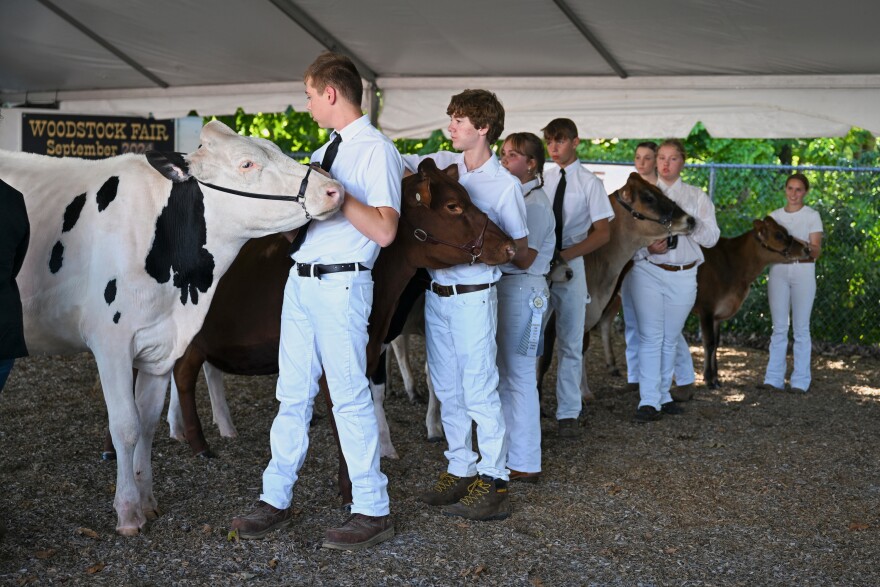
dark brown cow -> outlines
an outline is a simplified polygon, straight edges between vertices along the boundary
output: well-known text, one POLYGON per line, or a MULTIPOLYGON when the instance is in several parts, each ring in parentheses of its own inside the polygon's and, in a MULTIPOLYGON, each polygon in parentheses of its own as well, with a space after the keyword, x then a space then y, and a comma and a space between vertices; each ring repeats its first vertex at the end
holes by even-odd
MULTIPOLYGON (((769 264, 790 262, 809 258, 809 248, 807 244, 795 239, 771 217, 767 216, 764 220, 754 220, 752 230, 733 238, 721 238, 713 248, 703 248, 705 262, 699 266, 697 297, 691 313, 700 317, 704 356, 703 378, 706 385, 714 390, 722 386, 718 377, 717 350, 720 343, 720 332, 721 322, 734 317, 745 302, 753 282, 769 264)), ((600 323, 602 329, 606 360, 610 368, 616 368, 616 362, 609 338, 604 336, 621 305, 612 301, 603 313, 600 323)))
MULTIPOLYGON (((372 374, 380 365, 382 346, 404 289, 419 268, 441 268, 474 261, 497 264, 509 261, 515 252, 513 242, 472 203, 464 188, 458 182, 457 166, 440 171, 431 159, 425 159, 419 167, 419 172, 403 180, 400 224, 395 241, 381 252, 373 270, 374 302, 369 325, 368 372, 372 374)), ((211 454, 195 409, 194 388, 198 371, 206 360, 226 372, 246 375, 276 373, 283 289, 290 265, 286 239, 278 235, 248 243, 218 286, 218 290, 203 326, 174 368, 184 422, 185 436, 194 454, 207 456, 211 454)), ((340 469, 344 484, 348 471, 343 465, 340 469)), ((343 497, 350 499, 343 485, 343 497)))

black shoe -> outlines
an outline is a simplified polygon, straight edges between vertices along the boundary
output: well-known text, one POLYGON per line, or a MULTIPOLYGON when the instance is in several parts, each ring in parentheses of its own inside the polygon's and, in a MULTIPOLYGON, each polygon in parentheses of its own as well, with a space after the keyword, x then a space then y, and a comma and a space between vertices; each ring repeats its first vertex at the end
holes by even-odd
POLYGON ((674 401, 670 401, 661 405, 661 413, 669 415, 678 415, 682 414, 686 411, 681 407, 674 401))
POLYGON ((640 406, 637 410, 634 417, 634 422, 643 423, 654 421, 661 419, 663 413, 651 406, 640 406))

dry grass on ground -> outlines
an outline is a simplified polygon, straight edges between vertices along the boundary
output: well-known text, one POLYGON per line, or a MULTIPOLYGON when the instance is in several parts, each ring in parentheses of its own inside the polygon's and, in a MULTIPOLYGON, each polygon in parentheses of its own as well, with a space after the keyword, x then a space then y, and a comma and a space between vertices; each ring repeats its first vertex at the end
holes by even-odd
POLYGON ((199 398, 209 440, 221 456, 210 461, 192 459, 187 448, 169 439, 164 421, 154 446, 155 491, 164 513, 142 536, 125 540, 114 533, 115 465, 98 460, 105 421, 103 401, 91 391, 96 368, 89 355, 21 360, 0 399, 0 517, 9 529, 0 543, 0 584, 190 585, 456 585, 880 585, 880 360, 856 357, 815 357, 814 386, 805 397, 755 390, 767 352, 729 347, 719 355, 726 387, 718 391, 701 390, 684 415, 643 426, 630 423, 638 395, 625 390, 624 380, 605 375, 597 350, 592 350, 592 383, 598 397, 583 413, 583 437, 575 442, 556 439, 554 421, 543 420, 545 477, 539 485, 513 485, 514 515, 507 521, 482 524, 446 518, 413 498, 444 467, 443 446, 424 442, 424 406, 412 406, 399 396, 388 402, 389 421, 401 460, 385 462, 398 536, 366 553, 342 553, 319 548, 324 529, 345 519, 334 491, 335 454, 329 429, 322 420, 312 432, 312 445, 295 498, 297 525, 259 542, 228 542, 226 533, 232 516, 247 510, 258 496, 261 472, 268 459, 268 430, 275 411, 274 378, 228 378, 229 400, 240 438, 220 439, 213 425, 203 384, 199 398))

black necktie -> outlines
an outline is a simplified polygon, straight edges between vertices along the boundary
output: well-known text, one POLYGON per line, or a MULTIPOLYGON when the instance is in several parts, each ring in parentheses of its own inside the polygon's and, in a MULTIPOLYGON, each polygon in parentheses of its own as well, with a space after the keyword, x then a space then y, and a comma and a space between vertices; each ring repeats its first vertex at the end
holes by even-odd
POLYGON ((561 175, 560 180, 556 189, 553 205, 553 211, 556 224, 555 232, 556 234, 556 249, 561 251, 562 247, 563 221, 563 206, 564 196, 567 184, 566 179, 565 170, 561 168, 561 175))
MULTIPOLYGON (((337 155, 339 145, 342 141, 341 134, 337 133, 335 137, 326 150, 319 166, 325 171, 329 171, 337 155)), ((299 250, 303 243, 307 233, 311 220, 300 228, 289 249, 289 255, 293 255, 299 250)))

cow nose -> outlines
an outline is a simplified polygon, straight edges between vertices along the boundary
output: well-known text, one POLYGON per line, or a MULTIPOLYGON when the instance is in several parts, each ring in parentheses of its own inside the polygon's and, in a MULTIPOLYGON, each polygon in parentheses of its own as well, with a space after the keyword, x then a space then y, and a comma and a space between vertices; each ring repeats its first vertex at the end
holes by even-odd
POLYGON ((341 190, 335 186, 331 186, 326 189, 326 195, 330 199, 335 203, 340 201, 342 196, 341 194, 341 190))
POLYGON ((688 229, 692 231, 695 227, 696 223, 695 217, 689 216, 687 221, 688 229))

